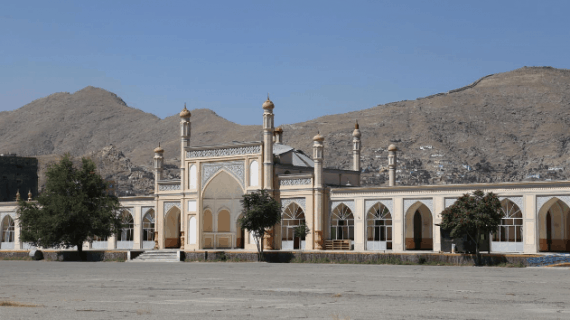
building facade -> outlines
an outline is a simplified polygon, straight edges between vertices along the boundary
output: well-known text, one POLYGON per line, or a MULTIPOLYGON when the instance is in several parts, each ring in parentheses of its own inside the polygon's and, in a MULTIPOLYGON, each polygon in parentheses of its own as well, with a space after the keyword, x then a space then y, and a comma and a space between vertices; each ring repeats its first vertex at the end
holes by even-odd
MULTIPOLYGON (((163 149, 159 146, 154 151, 155 195, 150 197, 120 197, 123 208, 122 214, 125 227, 119 234, 107 239, 97 239, 84 245, 86 249, 149 249, 178 248, 185 251, 218 249, 223 250, 256 250, 256 245, 247 230, 242 230, 238 220, 242 213, 240 201, 243 195, 264 188, 282 205, 282 222, 272 228, 264 241, 265 248, 275 250, 338 250, 398 252, 423 250, 437 252, 450 250, 442 242, 442 234, 438 225, 441 221, 441 212, 463 194, 479 190, 496 193, 500 197, 504 217, 498 231, 487 238, 491 252, 526 253, 570 251, 570 181, 450 185, 396 186, 397 158, 397 146, 388 146, 389 185, 384 187, 360 187, 360 164, 361 134, 357 122, 352 133, 352 170, 324 168, 326 144, 324 137, 318 133, 312 138, 313 148, 311 156, 282 143, 284 134, 282 128, 274 128, 274 104, 269 99, 263 103, 263 140, 222 145, 191 147, 191 115, 185 106, 180 115, 180 180, 163 180, 163 149), (304 223, 312 231, 304 238, 295 238, 294 228, 304 223)), ((2 242, 0 249, 25 249, 26 245, 19 242, 19 231, 16 222, 16 202, 0 203, 2 242)))

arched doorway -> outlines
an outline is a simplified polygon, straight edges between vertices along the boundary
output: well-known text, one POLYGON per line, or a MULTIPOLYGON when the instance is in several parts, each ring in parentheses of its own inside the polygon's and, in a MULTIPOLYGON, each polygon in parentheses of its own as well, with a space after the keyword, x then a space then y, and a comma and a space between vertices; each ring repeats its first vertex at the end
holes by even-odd
POLYGON ((405 250, 433 250, 433 219, 431 211, 426 205, 420 202, 417 202, 408 209, 405 220, 405 250))
POLYGON ((570 238, 569 234, 570 230, 570 209, 568 205, 556 197, 553 197, 541 207, 538 214, 539 224, 539 251, 548 252, 566 252, 570 251, 570 238))
POLYGON ((14 249, 14 238, 15 226, 14 221, 10 215, 6 215, 2 220, 0 224, 0 239, 1 237, 0 249, 14 249))
POLYGON ((350 208, 343 203, 342 203, 333 209, 331 216, 331 235, 330 233, 331 240, 354 240, 354 217, 352 212, 350 208))
POLYGON ((367 243, 366 250, 388 250, 392 249, 392 217, 390 212, 382 203, 377 203, 370 208, 367 214, 367 243))
POLYGON ((297 203, 293 202, 286 207, 282 212, 281 231, 281 239, 282 241, 281 248, 283 250, 305 249, 305 238, 304 236, 300 238, 295 237, 295 228, 301 225, 305 225, 305 215, 303 210, 297 203))
POLYGON ((172 207, 167 213, 165 221, 165 243, 164 248, 180 248, 180 210, 176 207, 172 207))
POLYGON ((155 244, 154 240, 155 228, 155 212, 151 209, 145 214, 143 218, 142 229, 142 239, 143 249, 153 249, 155 244))
POLYGON ((132 214, 127 210, 123 210, 122 214, 122 227, 117 237, 117 249, 132 249, 134 245, 134 220, 132 214))
POLYGON ((232 248, 232 238, 230 222, 230 213, 227 209, 223 209, 218 212, 217 218, 216 241, 217 239, 216 246, 218 248, 232 248))
POLYGON ((491 244, 491 251, 496 252, 521 252, 524 250, 523 239, 523 221, 521 209, 515 203, 508 199, 505 199, 501 202, 502 206, 503 217, 497 231, 493 234, 491 244))

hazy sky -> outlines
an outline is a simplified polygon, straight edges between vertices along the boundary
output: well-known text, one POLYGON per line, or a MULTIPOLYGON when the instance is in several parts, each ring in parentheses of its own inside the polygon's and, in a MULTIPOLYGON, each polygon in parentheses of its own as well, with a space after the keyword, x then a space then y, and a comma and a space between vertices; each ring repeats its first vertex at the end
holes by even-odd
POLYGON ((74 92, 90 85, 103 88, 119 95, 130 105, 163 118, 179 112, 186 101, 189 109, 209 108, 225 118, 241 124, 261 124, 261 106, 268 92, 275 104, 276 124, 300 122, 327 114, 342 113, 400 100, 413 99, 461 87, 487 74, 502 72, 525 66, 552 66, 558 68, 570 68, 570 1, 290 1, 43 1, 3 1, 0 5, 0 111, 16 109, 34 100, 56 92, 74 92))

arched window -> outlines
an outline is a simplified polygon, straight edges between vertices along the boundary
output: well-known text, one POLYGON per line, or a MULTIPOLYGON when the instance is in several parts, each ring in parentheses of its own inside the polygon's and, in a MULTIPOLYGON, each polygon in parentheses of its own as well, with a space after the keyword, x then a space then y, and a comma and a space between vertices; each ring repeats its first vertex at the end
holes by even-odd
POLYGON ((217 232, 230 232, 230 215, 229 211, 225 210, 223 210, 218 213, 217 228, 217 232))
POLYGON ((203 231, 206 232, 213 232, 213 223, 212 214, 210 210, 205 210, 204 212, 203 231))
POLYGON ((143 219, 143 241, 154 241, 155 224, 154 213, 154 212, 155 211, 151 210, 147 213, 146 213, 143 219))
POLYGON ((367 250, 381 250, 392 249, 392 218, 388 209, 382 203, 377 203, 368 211, 367 218, 367 250))
POLYGON ((259 171, 258 162, 254 160, 250 163, 249 174, 250 178, 249 183, 250 186, 258 186, 258 177, 259 171))
POLYGON ((122 216, 122 222, 123 226, 117 240, 120 241, 133 241, 134 235, 134 223, 132 215, 127 211, 123 211, 122 216))
POLYGON ((331 240, 354 240, 354 219, 352 211, 345 204, 339 204, 333 211, 331 215, 331 240))
POLYGON ((522 213, 519 207, 514 203, 509 200, 505 200, 502 204, 503 218, 496 233, 494 233, 492 241, 497 242, 522 242, 523 238, 523 224, 522 213))
POLYGON ((14 242, 14 221, 11 217, 10 215, 7 215, 3 218, 2 223, 2 231, 1 242, 14 242))
POLYGON ((305 225, 305 215, 303 210, 297 203, 293 202, 284 209, 282 216, 281 231, 282 245, 282 249, 286 250, 289 249, 299 249, 302 243, 305 239, 304 235, 299 239, 295 239, 295 228, 301 225, 305 225))
POLYGON ((189 188, 192 189, 196 189, 197 185, 197 180, 196 167, 195 165, 191 165, 189 171, 189 188))

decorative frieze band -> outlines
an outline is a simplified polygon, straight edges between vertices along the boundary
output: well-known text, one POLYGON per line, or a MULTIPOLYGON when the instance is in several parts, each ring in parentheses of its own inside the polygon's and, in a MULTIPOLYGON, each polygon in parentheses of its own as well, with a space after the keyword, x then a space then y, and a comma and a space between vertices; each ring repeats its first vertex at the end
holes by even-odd
POLYGON ((434 214, 433 205, 433 199, 404 199, 404 214, 408 211, 411 206, 418 202, 420 202, 427 206, 431 213, 434 214))
POLYGON ((168 191, 179 190, 181 189, 181 185, 179 184, 159 184, 159 191, 168 191))
POLYGON ((309 178, 297 178, 293 179, 283 179, 279 181, 279 185, 282 186, 287 186, 306 185, 311 185, 311 179, 309 178))
POLYGON ((257 154, 261 153, 261 145, 253 145, 255 146, 234 147, 215 149, 198 150, 186 151, 186 158, 192 158, 215 157, 231 156, 240 155, 257 154))
POLYGON ((393 209, 393 200, 391 199, 382 199, 378 200, 365 200, 365 214, 369 213, 368 212, 375 204, 380 203, 386 207, 390 212, 392 214, 394 214, 393 209))
POLYGON ((164 202, 164 208, 163 215, 165 216, 172 207, 176 207, 180 210, 181 210, 180 203, 178 202, 164 202))
POLYGON ((242 187, 244 187, 245 175, 245 168, 244 161, 231 161, 229 162, 222 162, 204 163, 201 167, 201 178, 202 188, 204 188, 208 180, 215 174, 219 171, 223 169, 227 170, 231 174, 239 181, 242 187))
POLYGON ((306 199, 304 198, 289 198, 285 199, 281 199, 282 210, 285 210, 290 204, 294 202, 298 204, 303 210, 305 213, 306 211, 306 199))

